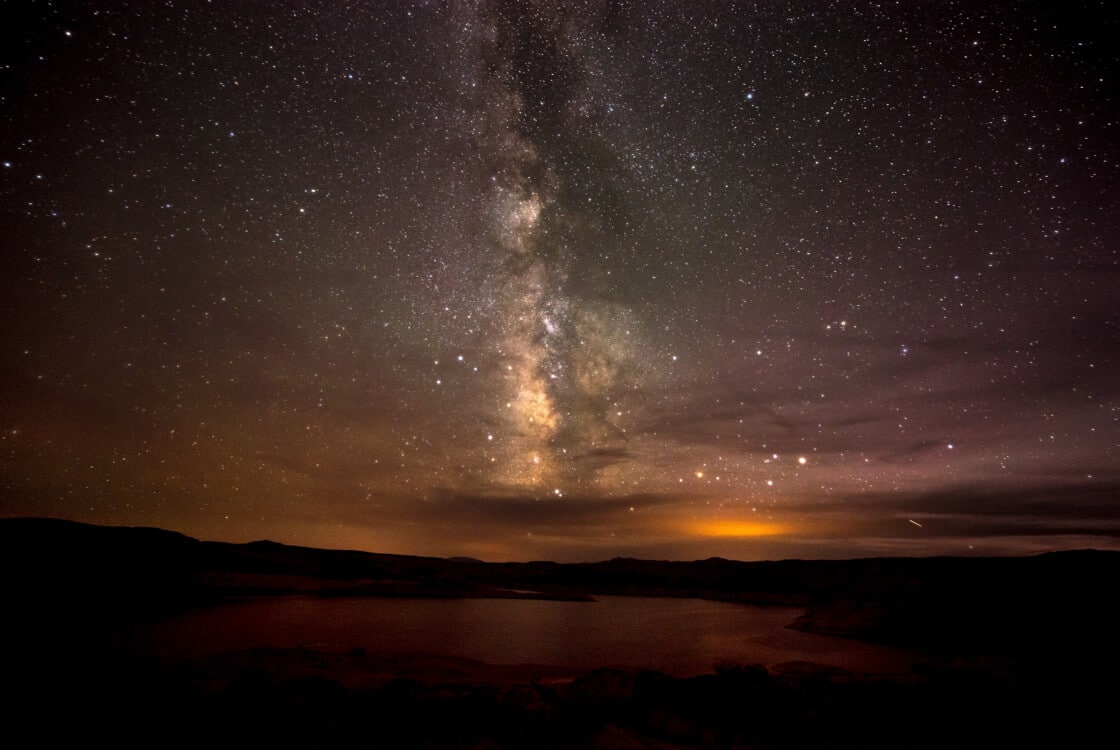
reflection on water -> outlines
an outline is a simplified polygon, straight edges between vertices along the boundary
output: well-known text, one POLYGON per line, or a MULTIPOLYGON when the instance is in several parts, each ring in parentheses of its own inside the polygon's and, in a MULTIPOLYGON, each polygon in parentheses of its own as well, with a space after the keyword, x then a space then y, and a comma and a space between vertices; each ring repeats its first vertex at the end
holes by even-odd
POLYGON ((785 627, 802 613, 801 608, 752 606, 692 599, 628 597, 601 597, 595 603, 500 599, 421 599, 285 597, 246 601, 213 607, 143 627, 126 638, 130 650, 174 657, 195 657, 258 646, 284 647, 310 645, 340 648, 364 647, 371 652, 427 652, 470 658, 493 663, 534 663, 592 668, 605 665, 645 667, 681 676, 707 673, 719 662, 776 664, 800 659, 865 672, 905 672, 917 656, 903 650, 799 632, 785 627))

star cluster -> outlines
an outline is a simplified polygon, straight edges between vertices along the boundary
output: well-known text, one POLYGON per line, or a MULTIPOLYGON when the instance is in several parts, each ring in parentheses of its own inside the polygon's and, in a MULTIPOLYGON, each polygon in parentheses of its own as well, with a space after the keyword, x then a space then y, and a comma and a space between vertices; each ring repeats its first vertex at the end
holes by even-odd
POLYGON ((1018 553, 1075 546, 1120 547, 1120 379, 1120 282, 1116 12, 1106 3, 987 2, 486 2, 15 2, 3 6, 0 76, 0 509, 6 515, 53 515, 94 522, 165 526, 203 537, 502 559, 599 559, 620 554, 679 558, 1018 553))

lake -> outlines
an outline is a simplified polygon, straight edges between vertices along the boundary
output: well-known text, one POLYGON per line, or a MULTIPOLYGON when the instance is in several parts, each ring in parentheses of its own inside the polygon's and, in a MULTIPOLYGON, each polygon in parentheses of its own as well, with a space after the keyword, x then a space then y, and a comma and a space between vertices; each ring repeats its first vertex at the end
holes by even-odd
POLYGON ((720 662, 775 664, 791 661, 810 661, 856 671, 882 673, 905 672, 918 656, 906 650, 805 633, 786 627, 804 611, 798 607, 748 605, 692 599, 604 596, 593 602, 498 599, 422 599, 281 597, 249 600, 214 606, 147 625, 127 636, 123 645, 131 651, 169 657, 196 658, 243 648, 311 646, 344 649, 361 647, 372 653, 424 652, 462 657, 498 664, 537 664, 589 668, 608 665, 650 668, 680 677, 708 673, 720 662))

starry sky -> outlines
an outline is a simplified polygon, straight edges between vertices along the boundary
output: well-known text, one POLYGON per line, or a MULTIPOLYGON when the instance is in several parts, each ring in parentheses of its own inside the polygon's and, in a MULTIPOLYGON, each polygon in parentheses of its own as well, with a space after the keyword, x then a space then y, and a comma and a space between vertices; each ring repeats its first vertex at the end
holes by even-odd
POLYGON ((638 1, 58 2, 14 0, 0 10, 0 514, 170 528, 199 537, 502 560, 598 560, 620 555, 675 559, 1027 553, 1081 547, 1120 549, 1120 252, 1117 9, 1104 2, 638 1))

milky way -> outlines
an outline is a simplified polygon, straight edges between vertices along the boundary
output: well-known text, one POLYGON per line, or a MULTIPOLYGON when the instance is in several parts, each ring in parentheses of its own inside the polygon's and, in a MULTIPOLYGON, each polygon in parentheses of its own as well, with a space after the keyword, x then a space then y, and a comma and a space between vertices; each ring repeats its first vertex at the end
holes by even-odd
POLYGON ((495 559, 598 559, 619 555, 685 558, 1022 553, 1069 547, 1117 547, 1120 536, 1120 388, 1115 373, 1120 337, 1116 13, 1102 3, 618 2, 9 3, 4 5, 0 105, 0 512, 165 527, 199 536, 495 559))
MULTIPOLYGON (((572 110, 588 73, 577 68, 579 52, 566 38, 570 16, 557 8, 541 7, 536 16, 523 16, 508 7, 503 14, 479 10, 462 25, 478 48, 480 63, 463 88, 480 91, 476 103, 484 113, 483 160, 492 167, 489 203, 497 256, 491 281, 475 304, 494 299, 497 334, 493 339, 498 372, 494 374, 505 386, 494 402, 479 404, 496 429, 486 435, 494 454, 480 474, 499 488, 563 496, 562 487, 582 491, 598 487, 603 474, 601 457, 623 450, 624 431, 610 419, 637 383, 627 383, 627 356, 632 346, 623 345, 625 310, 579 290, 571 270, 589 255, 580 226, 588 217, 572 196, 580 193, 575 176, 566 173, 563 149, 536 134, 534 124, 547 114, 554 118, 553 126, 563 132, 583 127, 579 113, 572 110), (548 104, 528 99, 561 79, 569 80, 567 97, 553 104, 556 111, 539 111, 548 104)), ((613 237, 600 237, 599 243, 615 241, 613 237)))

